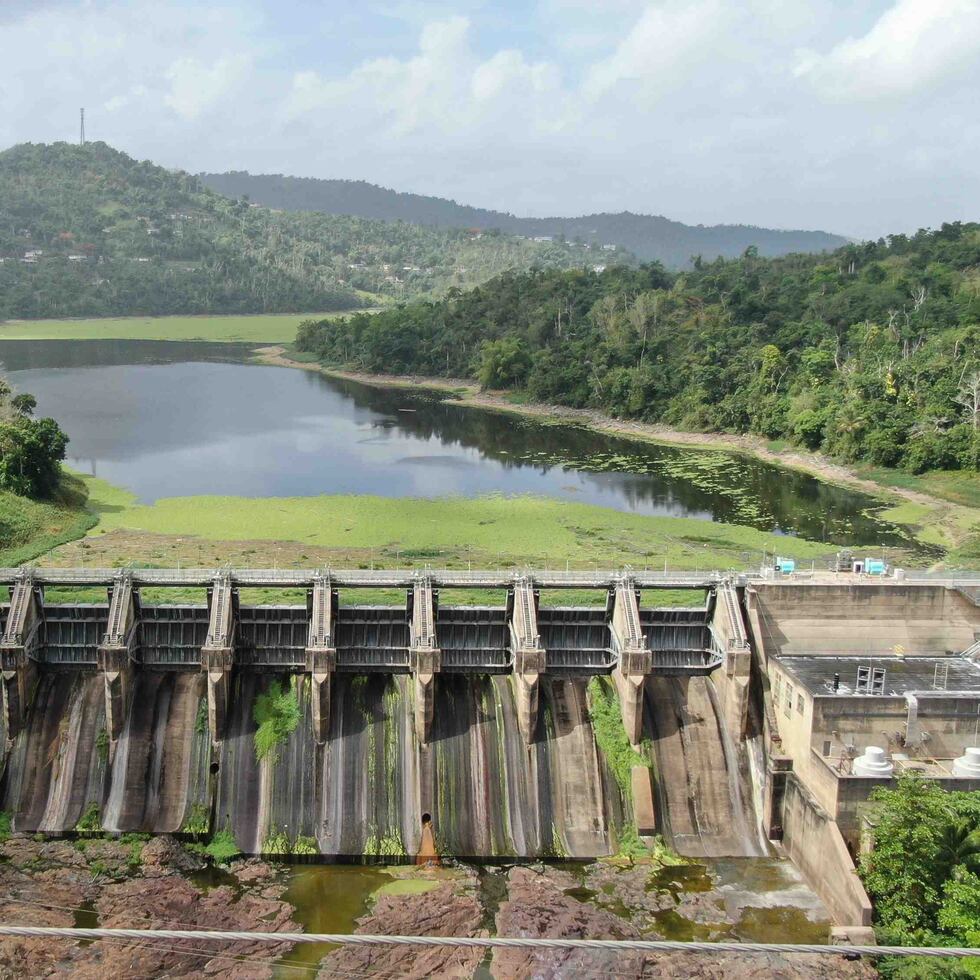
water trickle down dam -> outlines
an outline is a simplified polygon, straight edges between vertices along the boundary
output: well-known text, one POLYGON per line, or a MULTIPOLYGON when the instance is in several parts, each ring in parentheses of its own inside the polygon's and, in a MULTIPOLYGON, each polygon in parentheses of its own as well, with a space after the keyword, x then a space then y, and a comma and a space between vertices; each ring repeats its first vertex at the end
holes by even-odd
POLYGON ((653 739, 660 828, 684 854, 735 855, 763 853, 744 764, 721 716, 735 698, 733 672, 718 669, 738 655, 745 638, 735 589, 707 575, 662 582, 689 589, 701 602, 679 610, 647 605, 639 583, 628 575, 574 573, 529 577, 492 573, 353 573, 47 570, 5 573, 12 600, 2 608, 2 809, 12 813, 15 829, 56 834, 79 829, 190 833, 229 828, 244 851, 393 856, 418 852, 424 821, 430 821, 441 851, 467 857, 596 856, 612 852, 630 811, 594 731, 587 688, 592 677, 609 677, 630 742, 653 739), (257 696, 293 690, 300 723, 260 760, 255 744, 257 696), (246 605, 239 591, 253 586, 307 589, 306 605, 246 605), (107 587, 108 603, 46 603, 46 586, 107 587), (207 602, 157 605, 141 602, 141 588, 198 587, 207 602), (541 603, 541 590, 599 589, 605 605, 566 606, 541 603), (455 587, 505 590, 501 605, 471 606, 445 603, 455 587), (357 588, 405 588, 405 606, 348 603, 357 588), (728 676, 717 693, 710 676, 728 676))

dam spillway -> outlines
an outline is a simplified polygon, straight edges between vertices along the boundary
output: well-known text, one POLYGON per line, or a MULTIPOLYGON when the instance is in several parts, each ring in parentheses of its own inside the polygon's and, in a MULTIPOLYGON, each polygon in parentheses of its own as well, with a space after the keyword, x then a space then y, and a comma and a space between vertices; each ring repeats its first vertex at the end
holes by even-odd
POLYGON ((588 688, 594 677, 620 706, 625 733, 635 745, 644 737, 645 682, 650 674, 702 677, 721 664, 729 627, 717 627, 716 616, 730 614, 711 577, 685 577, 692 605, 664 610, 649 604, 641 584, 627 574, 586 579, 572 572, 556 589, 592 588, 599 602, 564 606, 557 591, 542 602, 540 582, 525 576, 469 574, 462 587, 497 587, 500 605, 456 604, 442 599, 454 588, 417 573, 312 575, 304 582, 267 572, 265 585, 306 586, 307 603, 247 604, 239 595, 264 573, 70 570, 45 569, 7 574, 12 599, 1 607, 3 672, 3 802, 17 830, 55 834, 79 831, 198 833, 229 829, 245 852, 288 850, 339 856, 410 856, 419 849, 423 820, 431 823, 442 851, 472 857, 593 857, 614 851, 632 806, 595 732, 588 688), (299 717, 285 738, 264 756, 256 749, 257 699, 288 691, 299 717), (368 604, 347 599, 374 585, 406 587, 404 605, 368 604), (64 588, 105 588, 107 601, 47 601, 46 590, 64 588), (181 588, 181 602, 143 602, 147 588, 181 588), (199 589, 202 601, 186 602, 186 589, 199 589))
POLYGON ((591 858, 618 851, 625 837, 658 833, 681 855, 705 858, 764 855, 773 843, 798 866, 840 925, 868 926, 871 906, 854 871, 861 807, 899 772, 914 772, 949 789, 980 789, 975 763, 980 697, 980 601, 973 578, 841 572, 722 574, 632 572, 81 569, 0 569, 11 599, 0 607, 0 806, 16 830, 43 834, 165 832, 201 839, 226 831, 245 852, 393 861, 436 852, 479 859, 591 858), (862 751, 888 761, 870 777, 859 765, 862 751), (281 602, 255 602, 253 589, 281 590, 281 602))

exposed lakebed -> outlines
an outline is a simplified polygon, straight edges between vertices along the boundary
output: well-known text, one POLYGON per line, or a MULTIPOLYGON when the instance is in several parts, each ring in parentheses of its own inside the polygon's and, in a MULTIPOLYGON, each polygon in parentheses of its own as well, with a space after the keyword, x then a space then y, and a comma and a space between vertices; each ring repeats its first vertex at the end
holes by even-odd
POLYGON ((737 454, 640 443, 566 425, 545 425, 512 415, 466 408, 425 393, 372 387, 304 371, 246 363, 251 348, 244 345, 145 341, 4 341, 0 353, 13 385, 37 395, 39 413, 55 417, 70 434, 69 464, 130 490, 147 504, 163 497, 209 494, 260 497, 365 494, 396 497, 530 493, 645 515, 691 517, 790 533, 819 541, 855 545, 909 545, 907 533, 870 513, 879 502, 866 495, 737 454))
MULTIPOLYGON (((170 838, 114 841, 92 838, 71 842, 15 837, 0 845, 0 885, 3 921, 61 925, 153 927, 449 935, 508 935, 625 938, 701 938, 814 942, 826 937, 826 913, 788 864, 777 860, 716 861, 673 867, 616 864, 499 866, 477 869, 465 863, 433 868, 300 864, 286 865, 252 859, 235 861, 226 869, 200 869, 201 861, 170 838)), ((12 940, 0 941, 0 967, 27 975, 79 976, 142 975, 245 977, 318 975, 479 976, 579 976, 610 972, 620 976, 826 976, 829 961, 812 958, 709 956, 685 953, 658 955, 655 960, 640 954, 556 953, 457 951, 333 947, 324 945, 213 944, 12 940)), ((832 961, 836 975, 872 976, 864 965, 832 961)))

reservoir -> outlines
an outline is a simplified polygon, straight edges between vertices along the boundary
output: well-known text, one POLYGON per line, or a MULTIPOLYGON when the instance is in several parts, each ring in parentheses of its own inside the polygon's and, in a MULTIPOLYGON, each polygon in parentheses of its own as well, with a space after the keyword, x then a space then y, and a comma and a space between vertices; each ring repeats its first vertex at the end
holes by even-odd
POLYGON ((248 363, 251 348, 246 345, 147 341, 2 341, 0 356, 13 386, 38 397, 37 415, 54 417, 69 434, 68 463, 74 468, 131 490, 146 504, 165 497, 208 494, 262 497, 356 494, 407 497, 528 493, 648 515, 686 517, 740 524, 843 545, 909 545, 902 530, 873 516, 874 498, 735 453, 662 446, 608 436, 570 425, 546 425, 513 415, 463 407, 425 393, 372 387, 299 370, 248 363))

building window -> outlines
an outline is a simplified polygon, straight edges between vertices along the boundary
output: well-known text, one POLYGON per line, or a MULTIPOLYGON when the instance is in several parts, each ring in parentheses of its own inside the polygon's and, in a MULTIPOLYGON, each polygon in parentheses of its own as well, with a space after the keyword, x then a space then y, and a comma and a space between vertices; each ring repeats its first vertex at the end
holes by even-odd
POLYGON ((797 695, 797 710, 799 714, 804 714, 804 699, 802 693, 797 695))
POLYGON ((774 702, 778 704, 780 695, 781 678, 779 674, 774 674, 773 683, 772 687, 774 702))
POLYGON ((785 694, 784 713, 788 718, 790 716, 793 702, 793 686, 787 683, 785 694))

